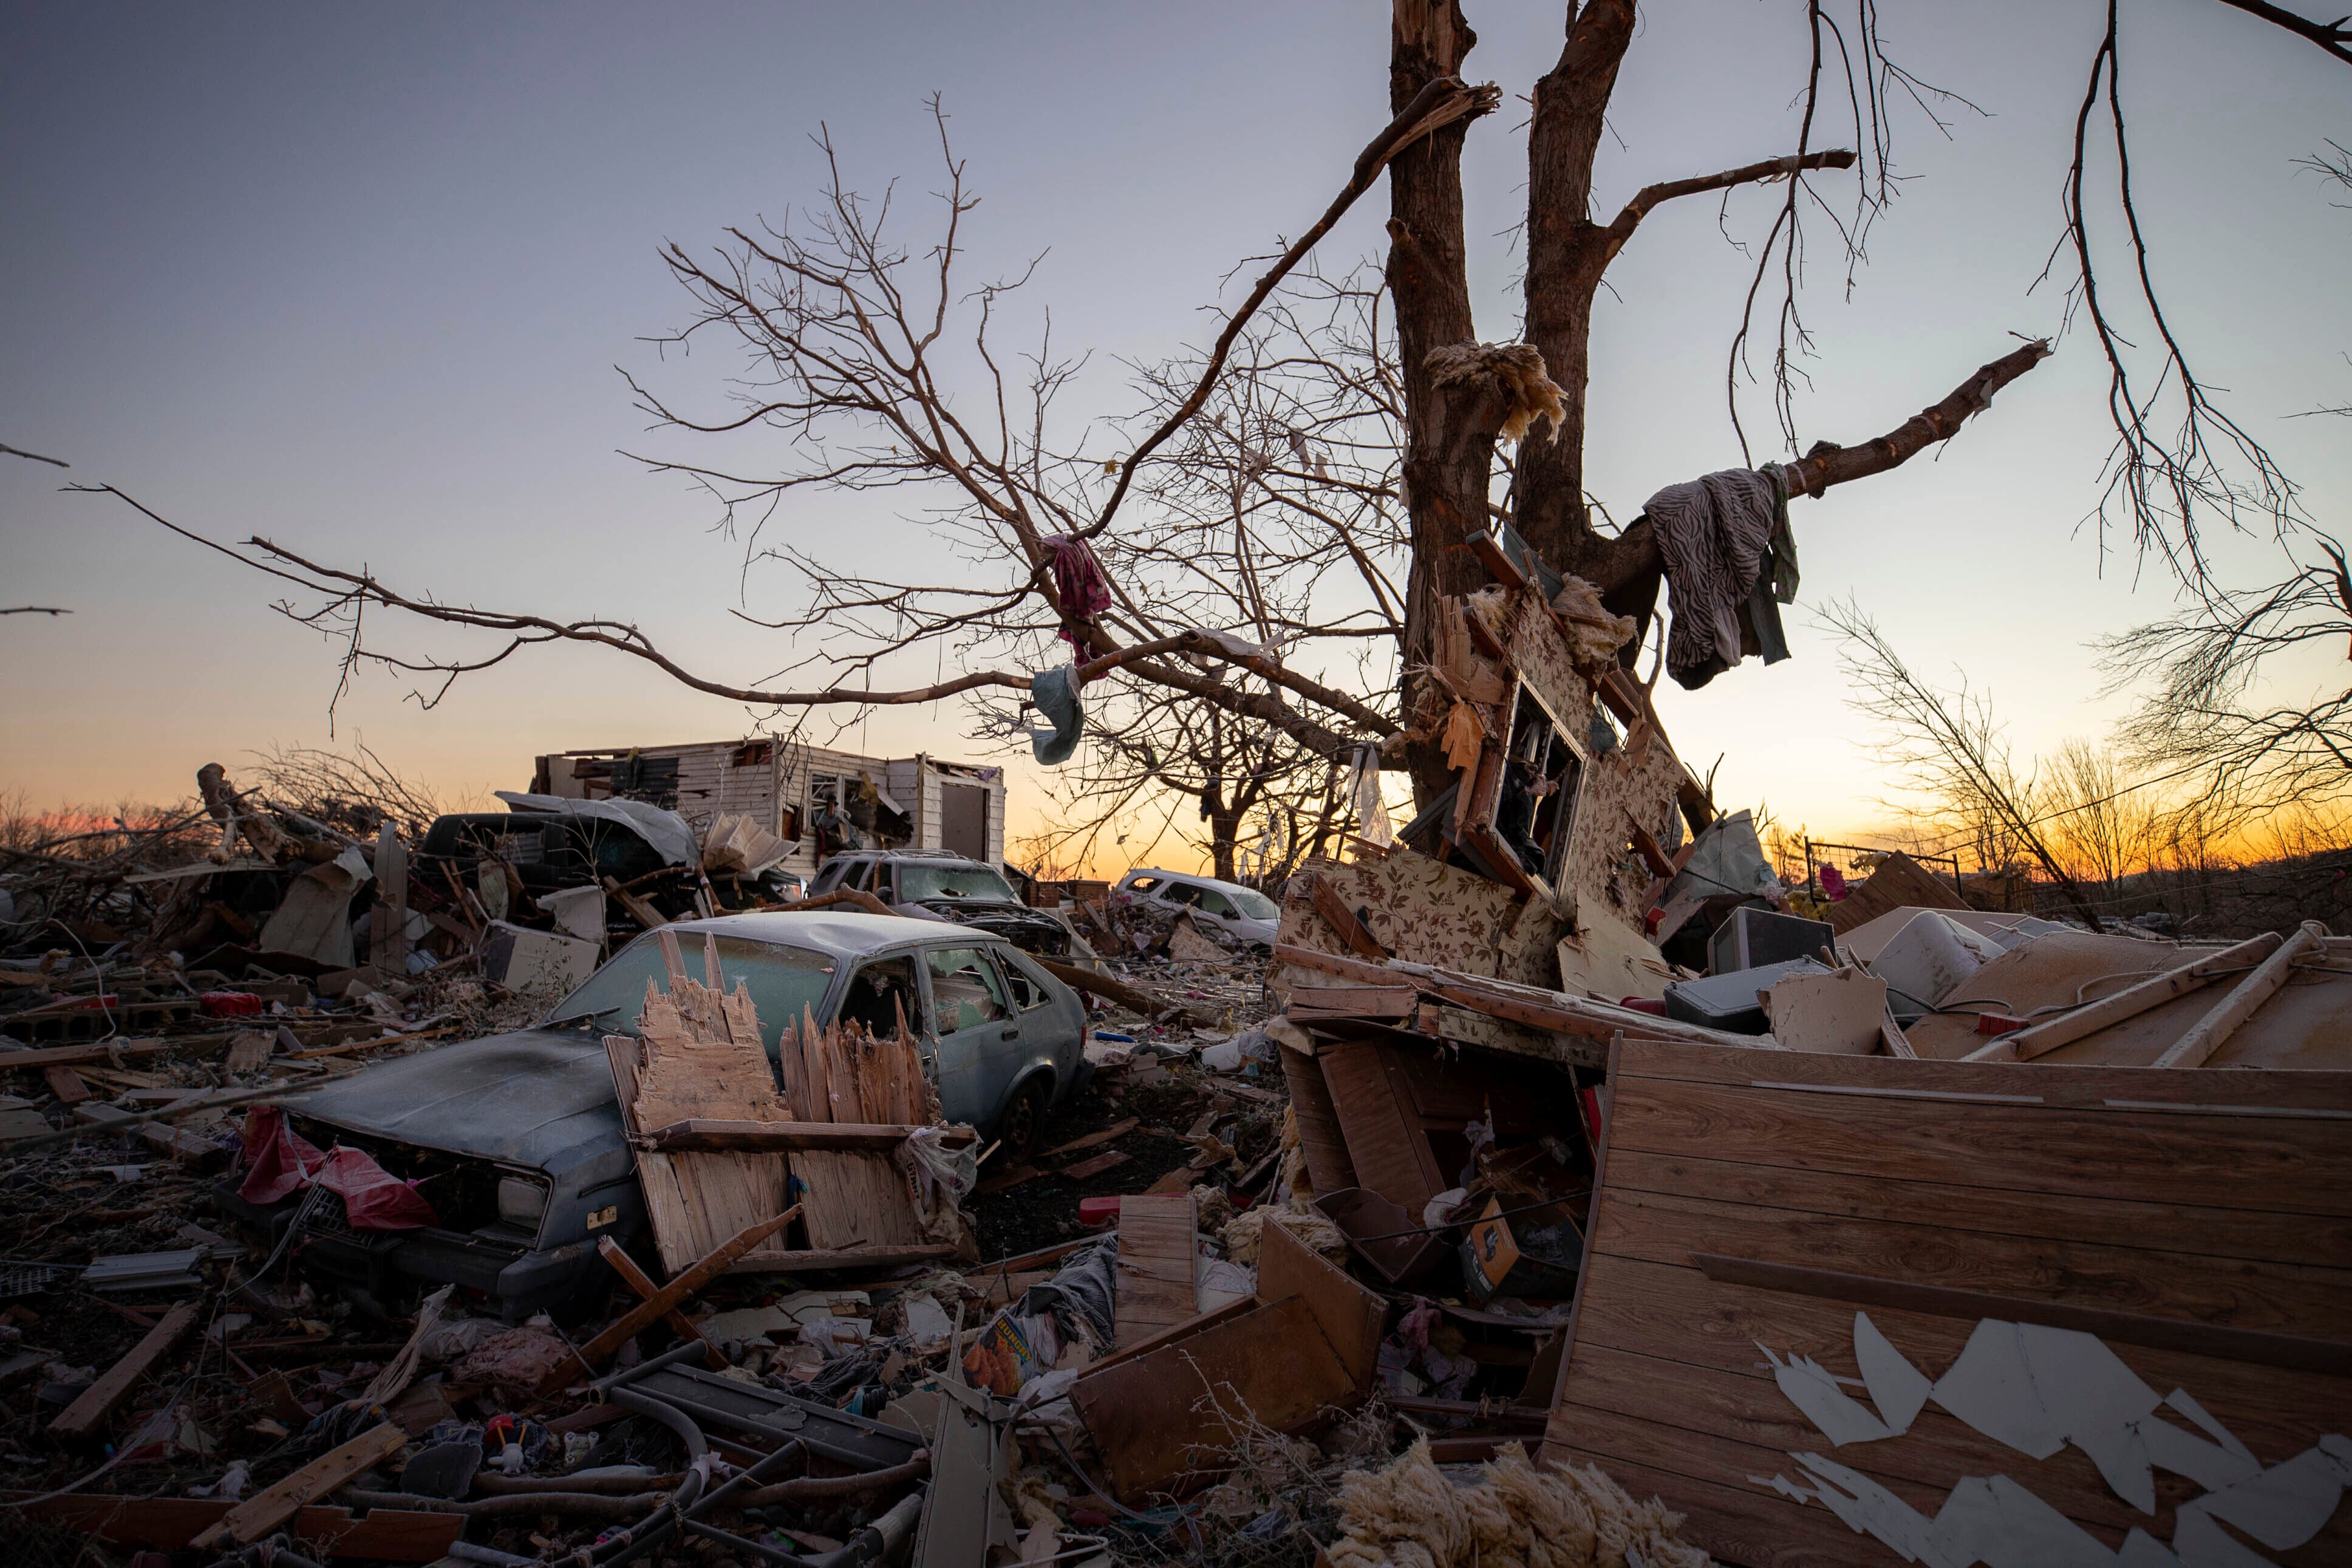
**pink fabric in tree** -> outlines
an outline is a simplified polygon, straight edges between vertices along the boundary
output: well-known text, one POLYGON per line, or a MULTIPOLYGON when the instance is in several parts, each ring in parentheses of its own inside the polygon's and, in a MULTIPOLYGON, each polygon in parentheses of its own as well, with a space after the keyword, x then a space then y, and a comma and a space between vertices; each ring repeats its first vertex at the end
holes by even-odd
POLYGON ((1087 542, 1064 534, 1048 536, 1042 542, 1052 552, 1052 566, 1064 623, 1057 636, 1071 644, 1082 661, 1091 652, 1075 627, 1088 622, 1111 605, 1112 598, 1106 574, 1087 542))

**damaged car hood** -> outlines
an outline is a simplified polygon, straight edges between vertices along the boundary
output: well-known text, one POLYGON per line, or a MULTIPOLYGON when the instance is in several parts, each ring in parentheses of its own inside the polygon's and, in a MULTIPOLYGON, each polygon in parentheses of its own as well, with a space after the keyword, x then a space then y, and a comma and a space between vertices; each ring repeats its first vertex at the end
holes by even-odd
POLYGON ((599 1035, 590 1030, 534 1028, 488 1037, 383 1062, 310 1094, 299 1106, 298 1115, 347 1131, 504 1163, 551 1169, 572 1163, 567 1156, 612 1148, 624 1135, 610 1066, 599 1035))

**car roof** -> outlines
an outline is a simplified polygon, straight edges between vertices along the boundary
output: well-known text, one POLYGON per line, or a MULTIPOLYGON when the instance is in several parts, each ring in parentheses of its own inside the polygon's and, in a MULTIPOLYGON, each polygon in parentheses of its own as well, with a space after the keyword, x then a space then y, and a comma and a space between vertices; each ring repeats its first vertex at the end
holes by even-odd
POLYGON ((1183 881, 1188 883, 1227 891, 1255 892, 1258 891, 1236 883, 1222 880, 1203 874, 1166 870, 1155 868, 1134 868, 1121 880, 1141 876, 1150 876, 1183 881))
POLYGON ((943 861, 993 869, 988 863, 943 849, 919 849, 901 847, 877 850, 845 850, 826 857, 828 864, 836 859, 914 860, 943 861))
POLYGON ((675 922, 668 928, 683 934, 705 932, 770 943, 817 949, 838 957, 852 958, 885 948, 917 942, 934 942, 952 935, 962 944, 1000 940, 974 928, 936 921, 827 909, 810 912, 779 911, 751 912, 675 922))

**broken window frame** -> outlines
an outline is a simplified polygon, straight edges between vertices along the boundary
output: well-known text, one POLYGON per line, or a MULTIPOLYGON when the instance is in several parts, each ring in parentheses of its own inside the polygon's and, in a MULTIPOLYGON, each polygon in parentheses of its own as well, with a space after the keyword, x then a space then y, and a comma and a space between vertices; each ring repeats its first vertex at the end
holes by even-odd
MULTIPOLYGON (((1581 813, 1581 796, 1591 767, 1588 746, 1533 683, 1515 670, 1507 689, 1504 710, 1510 717, 1502 742, 1486 747, 1458 837, 1507 883, 1543 899, 1557 909, 1570 908, 1573 897, 1564 881, 1568 855, 1581 813), (1522 705, 1529 705, 1550 728, 1552 747, 1564 747, 1571 760, 1574 782, 1553 794, 1555 824, 1540 866, 1529 868, 1497 826, 1507 771, 1519 753, 1525 727, 1533 721, 1522 705)), ((1540 821, 1544 804, 1538 802, 1533 815, 1540 821)), ((1547 750, 1547 763, 1555 753, 1547 750)))

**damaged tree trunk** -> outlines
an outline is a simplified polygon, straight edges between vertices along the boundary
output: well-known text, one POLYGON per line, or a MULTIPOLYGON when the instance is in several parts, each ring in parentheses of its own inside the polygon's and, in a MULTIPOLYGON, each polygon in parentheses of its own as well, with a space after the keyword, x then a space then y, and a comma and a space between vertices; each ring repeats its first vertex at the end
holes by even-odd
MULTIPOLYGON (((1592 528, 1581 477, 1591 312, 1604 274, 1648 214, 1675 198, 1854 165, 1852 150, 1809 150, 1643 188, 1607 223, 1591 215, 1594 165, 1618 72, 1636 29, 1634 0, 1591 0, 1567 8, 1567 35, 1559 58, 1536 87, 1530 121, 1524 345, 1537 352, 1542 417, 1529 426, 1522 376, 1528 363, 1478 345, 1468 290, 1461 177, 1466 119, 1429 136, 1391 163, 1389 283, 1394 301, 1408 429, 1402 472, 1412 544, 1401 692, 1405 752, 1417 803, 1424 808, 1454 778, 1438 731, 1449 704, 1429 677, 1441 599, 1474 592, 1489 580, 1466 543, 1488 526, 1496 439, 1519 437, 1507 514, 1522 537, 1549 565, 1598 585, 1607 610, 1647 623, 1663 581, 1664 559, 1646 518, 1611 537, 1592 528)), ((1952 432, 2049 351, 2036 342, 1985 366, 1949 395, 1886 436, 1853 449, 1819 443, 1800 465, 1803 495, 1894 467, 1952 432)), ((1393 0, 1391 101, 1401 106, 1431 81, 1458 73, 1476 40, 1455 0, 1393 0)))

